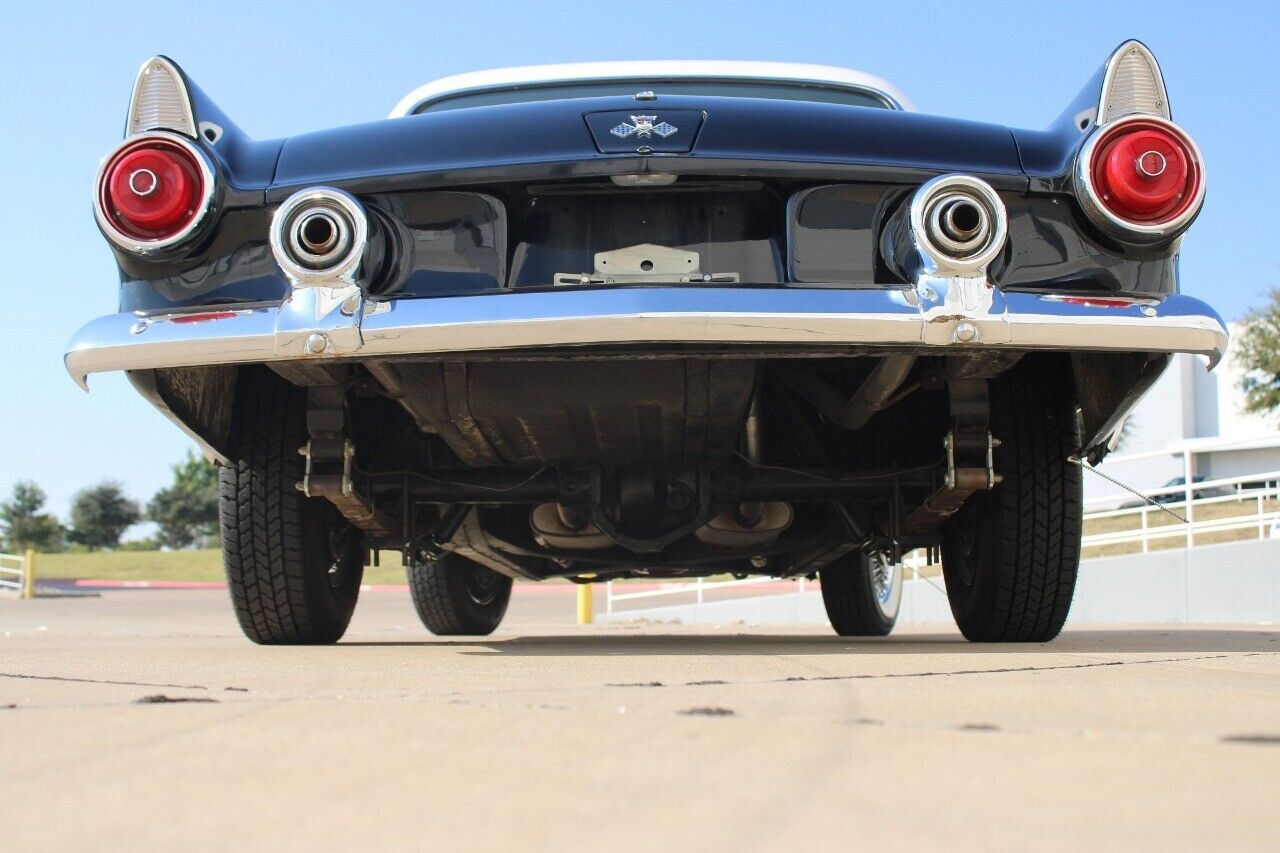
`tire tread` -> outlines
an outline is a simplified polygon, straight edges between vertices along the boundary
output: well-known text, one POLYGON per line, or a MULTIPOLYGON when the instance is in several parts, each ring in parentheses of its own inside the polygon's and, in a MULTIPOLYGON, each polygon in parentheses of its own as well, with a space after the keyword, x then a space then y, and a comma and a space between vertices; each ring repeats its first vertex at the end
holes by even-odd
POLYGON ((296 484, 303 476, 304 464, 296 449, 305 443, 305 391, 293 385, 245 370, 238 385, 236 429, 238 458, 219 470, 219 523, 224 565, 233 607, 242 630, 250 640, 262 644, 310 644, 335 642, 344 633, 350 618, 350 607, 339 607, 337 614, 322 611, 316 604, 316 591, 309 587, 328 578, 316 578, 315 554, 309 553, 305 516, 311 509, 306 498, 297 491, 296 484))

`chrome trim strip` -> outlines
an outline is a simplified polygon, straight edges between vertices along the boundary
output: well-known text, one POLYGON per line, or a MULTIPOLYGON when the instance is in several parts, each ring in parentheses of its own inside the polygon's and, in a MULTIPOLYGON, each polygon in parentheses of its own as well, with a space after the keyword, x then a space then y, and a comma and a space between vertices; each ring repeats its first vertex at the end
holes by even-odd
POLYGON ((840 67, 799 63, 699 60, 657 61, 612 61, 513 67, 465 73, 438 79, 412 90, 391 111, 389 118, 408 117, 425 106, 448 97, 477 92, 519 88, 543 84, 601 82, 616 80, 649 81, 657 85, 663 80, 727 80, 749 82, 773 82, 822 85, 868 93, 885 101, 888 107, 911 112, 915 108, 903 93, 887 81, 870 74, 840 67))
POLYGON ((128 137, 108 153, 101 161, 95 176, 93 198, 93 206, 95 217, 100 228, 109 241, 121 248, 139 255, 143 255, 175 246, 188 239, 204 224, 213 205, 216 194, 216 177, 213 165, 208 156, 190 140, 179 134, 166 131, 150 131, 128 137), (200 171, 203 182, 203 193, 199 203, 199 211, 192 221, 170 237, 154 240, 136 238, 118 229, 102 206, 102 185, 108 166, 124 148, 144 143, 150 139, 160 139, 179 146, 192 155, 200 171))
POLYGON ((1078 304, 1079 297, 1000 292, 992 287, 977 304, 968 299, 969 283, 949 289, 943 280, 933 280, 927 295, 899 286, 865 290, 660 287, 502 294, 367 302, 349 345, 312 355, 305 344, 313 330, 329 331, 342 309, 336 306, 308 326, 287 306, 217 312, 220 319, 191 323, 181 314, 142 317, 127 313, 103 316, 84 326, 70 342, 65 360, 70 376, 83 388, 90 373, 213 364, 266 362, 342 356, 353 358, 596 344, 683 343, 887 346, 933 352, 979 348, 1061 349, 1198 353, 1217 363, 1227 344, 1227 330, 1218 315, 1201 301, 1182 295, 1117 304, 1078 304))

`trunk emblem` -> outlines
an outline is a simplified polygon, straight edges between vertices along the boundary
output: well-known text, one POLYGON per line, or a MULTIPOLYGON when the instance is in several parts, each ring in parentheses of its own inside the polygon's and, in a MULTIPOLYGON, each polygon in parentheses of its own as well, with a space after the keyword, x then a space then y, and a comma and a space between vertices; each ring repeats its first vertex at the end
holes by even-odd
POLYGON ((630 124, 624 122, 612 128, 609 133, 624 139, 634 135, 638 138, 649 138, 655 134, 664 139, 673 135, 678 132, 678 128, 664 121, 654 125, 659 116, 632 115, 630 124))

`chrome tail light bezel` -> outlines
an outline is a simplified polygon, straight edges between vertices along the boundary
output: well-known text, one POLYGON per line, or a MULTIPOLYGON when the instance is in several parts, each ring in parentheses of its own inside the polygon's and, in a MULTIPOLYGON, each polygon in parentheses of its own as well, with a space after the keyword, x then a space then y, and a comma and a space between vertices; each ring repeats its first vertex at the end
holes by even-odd
POLYGON ((209 219, 217 196, 217 174, 211 158, 191 139, 181 134, 162 130, 153 130, 127 137, 103 158, 95 176, 93 199, 95 217, 100 228, 110 242, 121 249, 142 256, 165 251, 184 243, 193 237, 209 219), (104 186, 110 166, 127 151, 158 141, 178 147, 190 156, 200 175, 202 183, 201 195, 196 204, 196 212, 191 221, 171 235, 155 239, 141 238, 126 232, 118 226, 104 204, 106 190, 104 186))
POLYGON ((1159 242, 1173 238, 1185 231, 1198 215, 1203 206, 1207 180, 1203 156, 1193 138, 1183 129, 1171 121, 1157 116, 1132 114, 1095 127, 1085 139, 1078 152, 1073 172, 1077 198, 1088 219, 1105 231, 1123 240, 1139 243, 1159 242), (1125 219, 1108 208, 1094 183, 1093 176, 1094 157, 1101 142, 1111 134, 1129 124, 1149 124, 1158 126, 1179 139, 1187 148, 1199 173, 1192 199, 1178 215, 1164 222, 1146 223, 1125 219))

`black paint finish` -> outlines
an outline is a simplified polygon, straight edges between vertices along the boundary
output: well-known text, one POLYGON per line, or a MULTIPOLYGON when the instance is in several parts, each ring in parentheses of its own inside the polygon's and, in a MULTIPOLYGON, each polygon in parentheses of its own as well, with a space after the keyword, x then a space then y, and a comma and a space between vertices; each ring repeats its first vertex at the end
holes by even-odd
POLYGON ((217 165, 221 189, 213 223, 178 254, 147 260, 116 252, 122 274, 121 309, 150 311, 227 302, 280 302, 288 287, 265 243, 273 207, 298 188, 324 184, 350 189, 394 227, 398 266, 377 289, 417 296, 489 292, 512 286, 545 286, 547 274, 583 267, 593 251, 619 247, 598 228, 575 242, 573 221, 589 224, 591 216, 640 216, 647 206, 685 235, 718 233, 724 240, 763 241, 776 263, 741 262, 744 282, 775 286, 817 282, 858 287, 895 280, 877 256, 878 232, 885 218, 919 184, 938 173, 963 172, 985 178, 1002 194, 1009 211, 1010 247, 993 272, 1000 286, 1019 289, 1160 295, 1176 290, 1176 244, 1141 249, 1117 244, 1086 221, 1074 198, 1069 172, 1102 81, 1099 73, 1046 131, 1028 131, 878 108, 793 100, 661 94, 650 102, 617 95, 454 109, 263 142, 251 140, 190 80, 198 120, 217 129, 199 140, 217 165), (611 186, 607 176, 649 172, 675 173, 681 178, 667 190, 628 191, 611 186), (634 116, 655 116, 679 129, 669 137, 622 138, 609 131, 634 116), (566 222, 557 224, 547 217, 546 186, 568 188, 566 222), (688 216, 718 216, 737 223, 738 235, 676 220, 682 204, 688 216), (726 191, 721 205, 699 208, 715 194, 679 196, 693 184, 718 184, 726 191), (553 247, 564 256, 538 265, 517 257, 522 248, 553 247))

